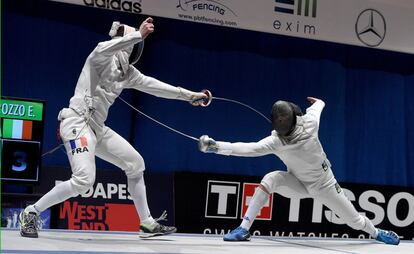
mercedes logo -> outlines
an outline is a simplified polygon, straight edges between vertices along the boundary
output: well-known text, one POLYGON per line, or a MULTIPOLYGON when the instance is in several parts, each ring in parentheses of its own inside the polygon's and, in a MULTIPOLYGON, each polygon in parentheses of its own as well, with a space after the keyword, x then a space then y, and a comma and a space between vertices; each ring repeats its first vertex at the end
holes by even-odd
POLYGON ((386 24, 384 16, 378 11, 374 9, 366 9, 360 13, 357 19, 355 26, 355 31, 358 38, 362 43, 370 47, 376 47, 381 44, 385 37, 386 33, 386 24))

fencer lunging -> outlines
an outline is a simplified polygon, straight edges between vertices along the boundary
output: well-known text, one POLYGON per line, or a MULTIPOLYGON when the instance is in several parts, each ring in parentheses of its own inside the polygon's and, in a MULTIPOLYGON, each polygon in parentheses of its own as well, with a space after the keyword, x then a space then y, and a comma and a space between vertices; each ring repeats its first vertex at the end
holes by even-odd
POLYGON ((366 232, 379 241, 389 244, 399 244, 399 238, 396 233, 376 228, 368 218, 358 213, 352 204, 344 194, 337 182, 331 169, 331 165, 323 149, 318 137, 320 116, 325 104, 322 100, 311 97, 307 97, 311 105, 306 111, 306 115, 302 114, 300 107, 293 103, 284 101, 277 101, 272 108, 272 124, 273 130, 271 135, 257 142, 247 143, 233 143, 216 141, 206 135, 200 137, 199 146, 200 151, 235 156, 254 157, 269 154, 274 154, 280 158, 287 167, 287 171, 274 171, 265 175, 256 191, 240 226, 224 236, 224 241, 241 241, 250 240, 249 230, 257 214, 269 198, 269 194, 274 192, 286 197, 305 198, 313 197, 325 205, 341 218, 349 227, 366 232))
POLYGON ((71 179, 57 185, 33 205, 28 206, 20 215, 21 235, 27 237, 38 237, 37 228, 38 215, 46 209, 67 199, 85 193, 95 182, 95 156, 107 161, 122 169, 127 176, 128 190, 132 198, 141 221, 141 229, 145 232, 163 234, 176 232, 176 227, 167 227, 157 222, 151 215, 147 204, 146 191, 143 175, 145 168, 144 160, 138 152, 126 140, 104 124, 110 107, 121 93, 123 89, 131 88, 139 90, 158 97, 187 101, 196 106, 200 105, 208 96, 203 93, 193 92, 180 87, 175 87, 143 74, 133 66, 138 60, 143 49, 144 39, 154 31, 153 18, 147 18, 138 29, 118 22, 113 22, 109 33, 111 40, 100 42, 87 58, 77 83, 74 95, 70 100, 69 107, 61 110, 58 117, 60 121, 60 134, 65 146, 72 171, 71 179))

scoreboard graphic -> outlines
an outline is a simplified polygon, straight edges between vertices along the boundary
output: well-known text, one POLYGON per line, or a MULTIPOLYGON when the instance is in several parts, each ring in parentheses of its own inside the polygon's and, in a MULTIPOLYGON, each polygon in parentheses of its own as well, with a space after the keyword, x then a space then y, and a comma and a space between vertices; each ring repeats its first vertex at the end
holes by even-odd
POLYGON ((35 100, 28 99, 2 98, 0 101, 0 122, 1 152, 0 156, 1 160, 1 179, 12 181, 27 181, 34 182, 38 181, 43 133, 43 128, 44 102, 35 100))

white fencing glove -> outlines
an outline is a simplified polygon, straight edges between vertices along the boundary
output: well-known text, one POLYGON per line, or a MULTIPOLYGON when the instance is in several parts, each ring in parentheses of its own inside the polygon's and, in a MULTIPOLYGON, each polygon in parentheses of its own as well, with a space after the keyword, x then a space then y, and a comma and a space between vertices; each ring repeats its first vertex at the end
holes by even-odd
POLYGON ((188 101, 191 105, 195 106, 199 106, 209 99, 207 95, 205 93, 201 92, 193 92, 189 90, 185 89, 181 87, 178 87, 180 91, 179 97, 177 98, 182 99, 188 101))
POLYGON ((199 146, 199 150, 205 153, 217 153, 218 151, 218 145, 215 140, 211 138, 207 135, 200 136, 198 145, 199 146))
POLYGON ((198 106, 202 105, 207 98, 207 97, 208 96, 203 93, 198 92, 194 93, 192 100, 191 99, 190 104, 194 106, 198 106))

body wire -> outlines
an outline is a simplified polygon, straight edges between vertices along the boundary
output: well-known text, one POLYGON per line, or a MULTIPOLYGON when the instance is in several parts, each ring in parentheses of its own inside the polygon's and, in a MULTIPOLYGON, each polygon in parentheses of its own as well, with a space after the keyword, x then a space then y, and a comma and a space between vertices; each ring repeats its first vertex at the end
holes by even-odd
POLYGON ((225 98, 219 97, 212 97, 212 99, 224 101, 230 102, 241 105, 248 108, 249 109, 255 112, 264 118, 267 122, 271 123, 271 120, 268 118, 263 114, 257 110, 250 106, 246 104, 239 101, 225 98))
MULTIPOLYGON (((117 97, 131 108, 147 118, 156 123, 178 134, 198 142, 200 140, 199 139, 187 134, 180 131, 165 124, 146 114, 135 107, 129 103, 121 97, 117 97)), ((271 123, 270 119, 260 112, 252 107, 246 104, 239 101, 220 97, 212 97, 212 99, 234 103, 245 107, 255 112, 265 119, 267 122, 271 123)), ((62 146, 65 145, 62 143, 60 144, 54 148, 42 154, 42 157, 49 154, 53 153, 57 150, 62 146)), ((89 123, 87 122, 86 122, 82 129, 89 123)))
MULTIPOLYGON (((198 142, 200 140, 199 139, 187 134, 177 130, 163 123, 144 113, 133 106, 122 98, 118 96, 118 98, 130 107, 142 115, 153 121, 158 124, 174 132, 190 139, 194 140, 198 142)), ((212 99, 230 102, 246 107, 251 110, 255 112, 264 118, 267 122, 271 123, 270 119, 269 119, 264 115, 260 112, 252 107, 244 103, 235 100, 219 97, 212 97, 212 99)))
POLYGON ((122 98, 120 97, 118 97, 119 99, 136 111, 142 115, 153 121, 158 124, 166 128, 183 136, 189 138, 198 142, 199 140, 199 139, 192 136, 184 133, 173 128, 161 122, 146 114, 136 108, 122 98))

